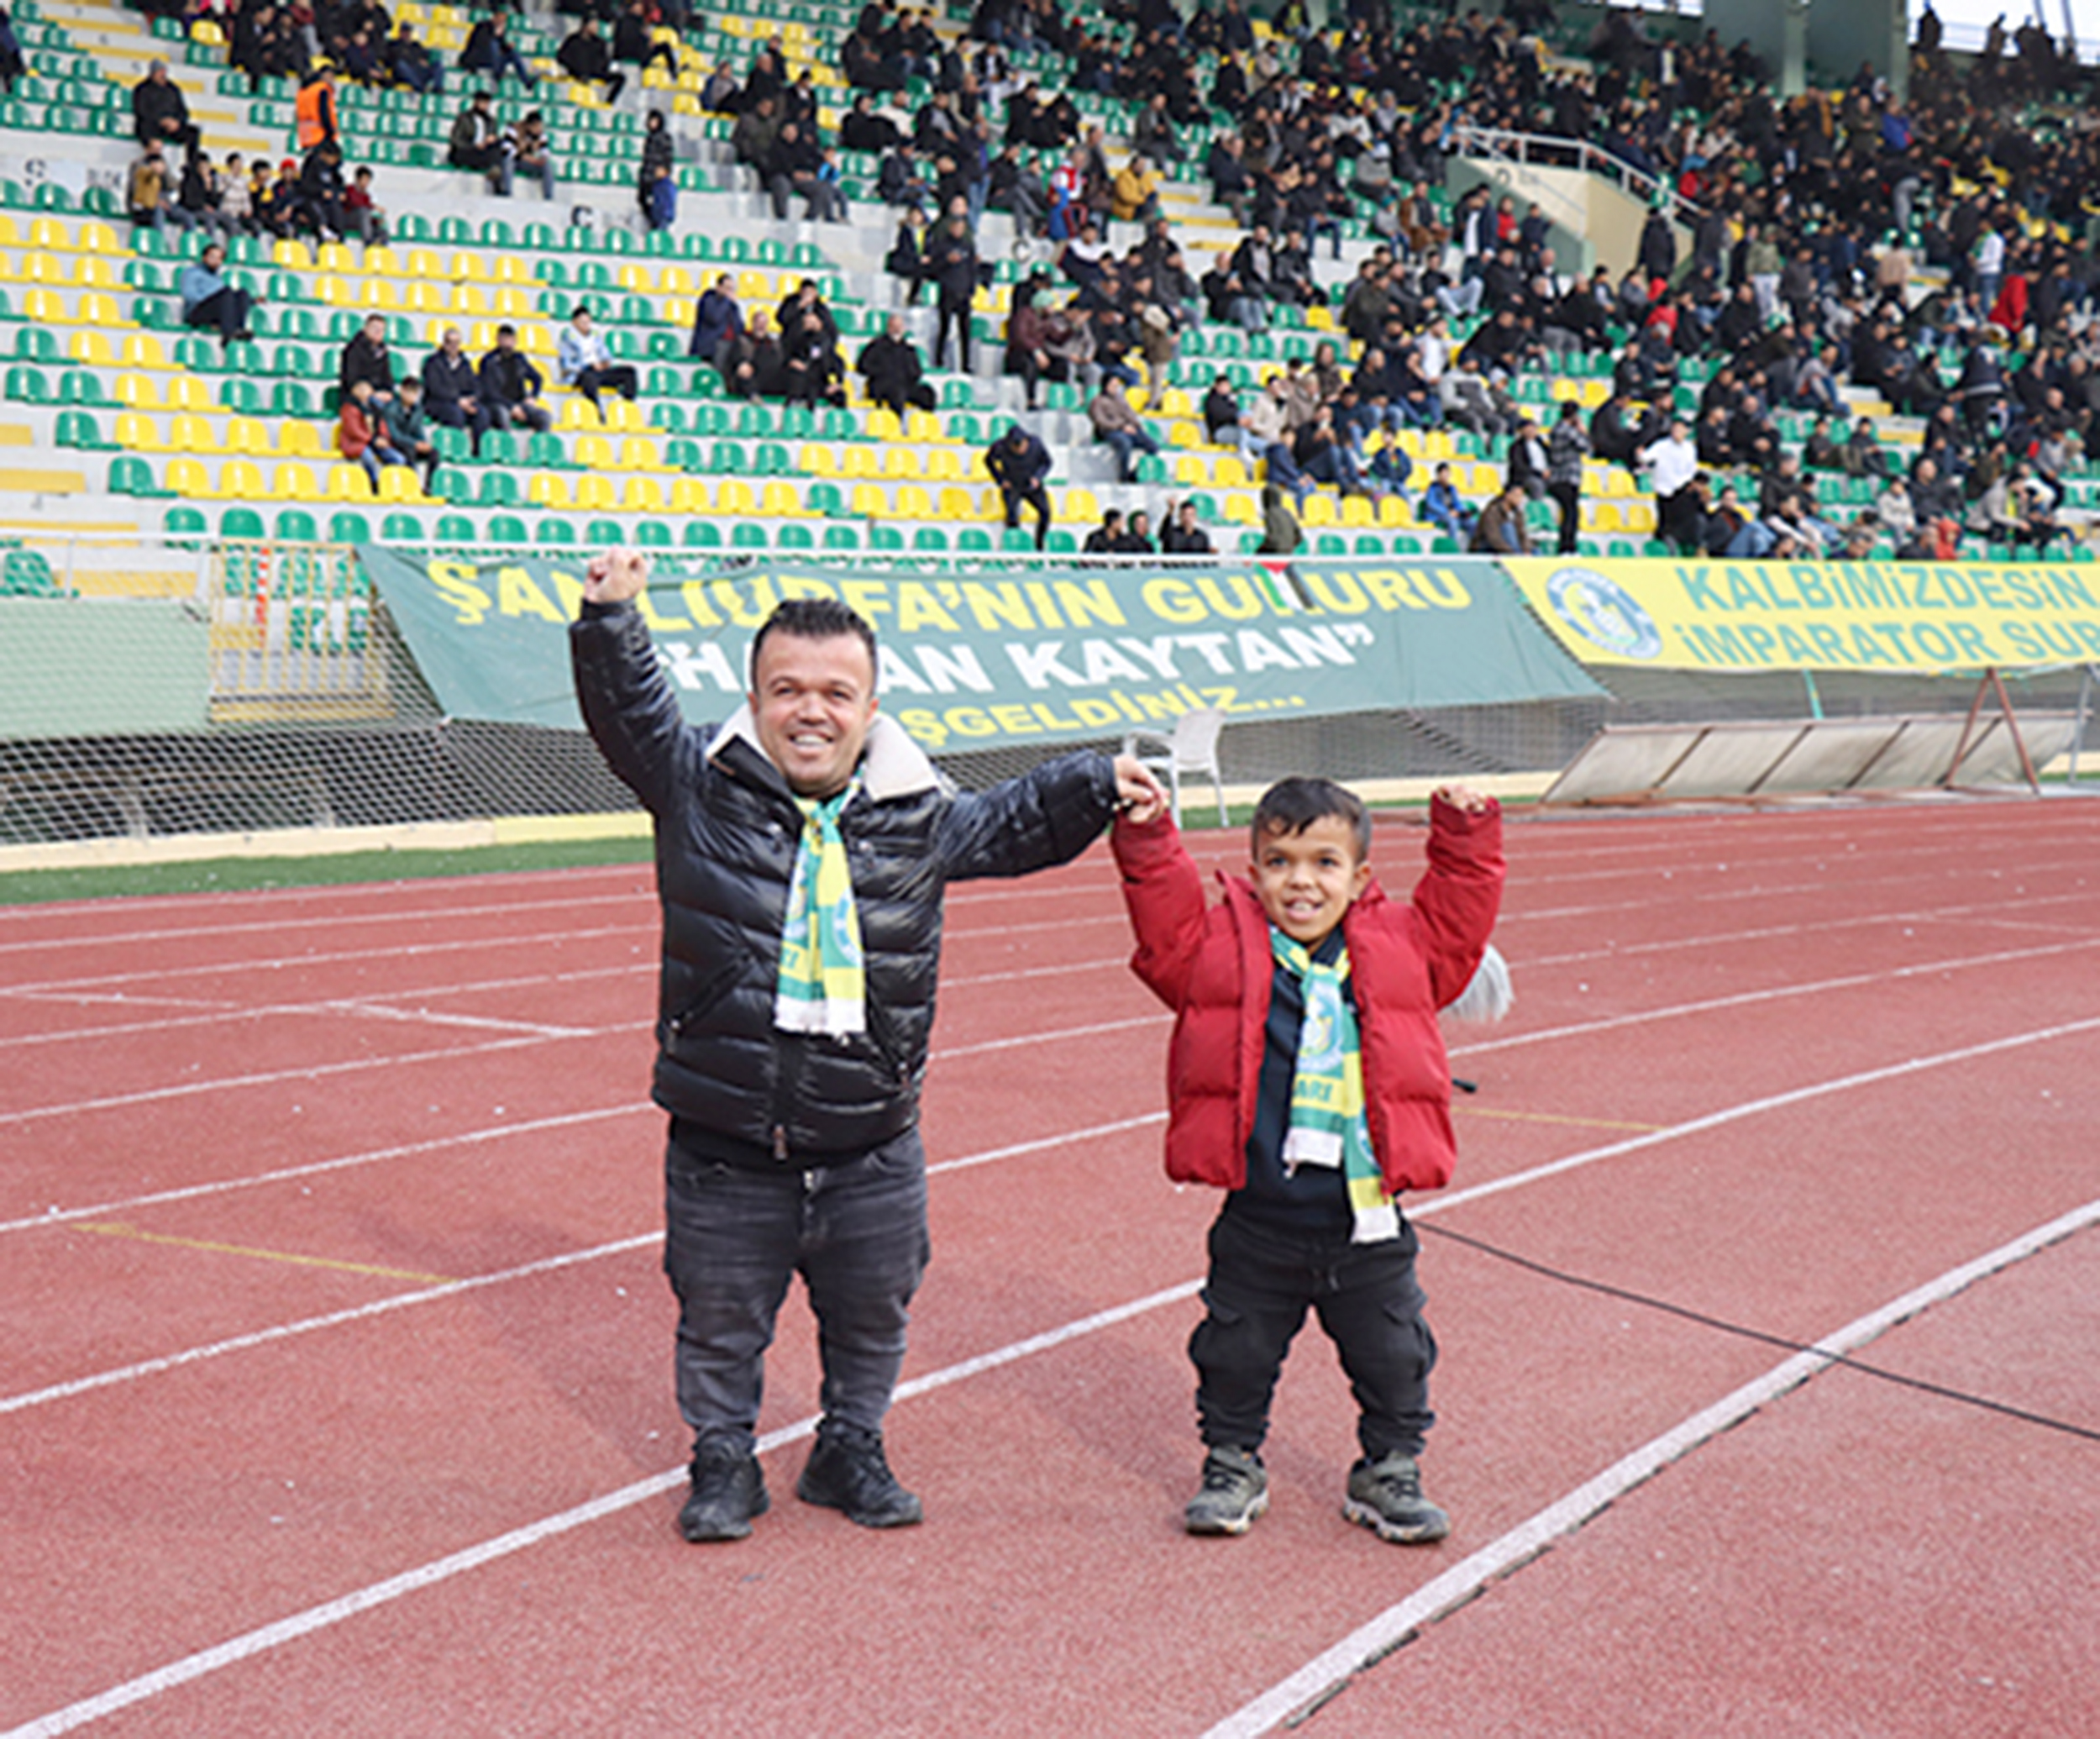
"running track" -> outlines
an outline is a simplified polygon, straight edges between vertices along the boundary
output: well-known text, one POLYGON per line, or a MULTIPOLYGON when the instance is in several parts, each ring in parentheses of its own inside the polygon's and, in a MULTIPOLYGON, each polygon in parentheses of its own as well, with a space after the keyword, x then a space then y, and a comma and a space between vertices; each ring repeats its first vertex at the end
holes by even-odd
MULTIPOLYGON (((670 1302, 657 1270, 659 1116, 644 1104, 656 918, 643 869, 0 911, 0 1730, 128 1735, 1252 1734, 1311 1705, 1310 1735, 2089 1735, 2100 1728, 2100 1441, 1958 1403, 1551 1279, 1425 1232, 1423 1271, 1442 1349, 1429 1484, 1457 1522, 1441 1548, 1392 1548, 1338 1516, 1352 1410, 1326 1342, 1309 1330, 1278 1395, 1270 1514, 1242 1541, 1191 1541, 1177 1526, 1198 1462, 1184 1354, 1210 1202, 1158 1170, 1165 1021, 1132 980, 1113 873, 1101 848, 1061 873, 953 895, 927 1122, 936 1249, 890 1435, 894 1463, 929 1507, 924 1528, 875 1535, 792 1499, 815 1400, 812 1334, 792 1302, 769 1365, 764 1459, 776 1506, 747 1542, 693 1549, 673 1529, 685 1443, 669 1397, 670 1302)), ((1556 1269, 2099 1432, 2100 808, 2067 801, 1930 803, 1782 814, 1519 822, 1501 943, 1517 970, 1520 1009, 1502 1027, 1457 1029, 1461 1173, 1417 1217, 1556 1269)), ((1395 822, 1379 833, 1388 885, 1412 882, 1422 835, 1395 822)), ((1236 841, 1199 835, 1198 854, 1236 863, 1236 841)))

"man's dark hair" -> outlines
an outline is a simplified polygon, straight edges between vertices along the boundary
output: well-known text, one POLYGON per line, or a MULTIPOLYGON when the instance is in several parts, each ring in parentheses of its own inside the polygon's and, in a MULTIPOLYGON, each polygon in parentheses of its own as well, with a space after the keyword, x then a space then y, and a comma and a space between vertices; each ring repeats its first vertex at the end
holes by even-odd
POLYGON ((750 647, 748 668, 754 684, 762 648, 767 638, 777 632, 796 638, 819 639, 848 635, 858 637, 867 649, 872 669, 878 668, 875 632, 870 624, 851 607, 833 598, 821 596, 788 598, 780 602, 756 633, 750 647))
POLYGON ((1273 784, 1261 797, 1252 822, 1252 849, 1257 856, 1264 837, 1278 834, 1300 835, 1314 822, 1330 817, 1341 819, 1353 833, 1358 862, 1368 857, 1372 839, 1372 822, 1365 806, 1352 792, 1325 778, 1293 776, 1273 784))

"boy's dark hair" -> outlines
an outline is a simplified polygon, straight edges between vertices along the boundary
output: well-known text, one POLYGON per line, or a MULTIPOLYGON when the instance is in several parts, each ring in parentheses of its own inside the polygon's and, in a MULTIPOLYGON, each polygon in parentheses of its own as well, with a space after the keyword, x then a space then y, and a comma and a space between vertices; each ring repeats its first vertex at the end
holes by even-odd
POLYGON ((1341 818, 1352 832, 1358 862, 1368 858, 1372 840, 1372 822, 1363 802, 1345 787, 1323 778, 1293 776, 1273 784, 1261 797, 1252 822, 1252 849, 1257 856, 1264 837, 1273 834, 1301 835, 1313 822, 1329 817, 1341 818))
POLYGON ((872 668, 877 668, 876 638, 873 627, 854 610, 836 599, 822 596, 788 598, 780 602, 755 634, 750 648, 748 669, 754 681, 762 647, 767 638, 777 632, 797 638, 819 639, 846 635, 856 636, 865 644, 872 668))

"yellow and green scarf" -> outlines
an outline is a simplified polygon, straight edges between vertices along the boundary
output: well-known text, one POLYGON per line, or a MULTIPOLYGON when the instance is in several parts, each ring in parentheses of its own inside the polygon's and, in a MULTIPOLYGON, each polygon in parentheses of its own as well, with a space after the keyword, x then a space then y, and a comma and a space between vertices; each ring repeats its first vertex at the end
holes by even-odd
POLYGON ((858 789, 858 779, 828 800, 795 799, 805 818, 792 875, 780 955, 774 1022, 781 1030, 838 1036, 860 1033, 866 1029, 864 961, 848 859, 839 824, 840 813, 858 789))
POLYGON ((1301 983, 1305 1004, 1282 1158, 1287 1172, 1302 1164, 1341 1169, 1354 1221, 1352 1243, 1369 1243, 1398 1237, 1399 1220, 1393 1197, 1386 1192, 1370 1138, 1365 1107, 1359 1027, 1344 989, 1351 968, 1346 948, 1331 965, 1316 962, 1305 947, 1271 927, 1273 958, 1301 983))

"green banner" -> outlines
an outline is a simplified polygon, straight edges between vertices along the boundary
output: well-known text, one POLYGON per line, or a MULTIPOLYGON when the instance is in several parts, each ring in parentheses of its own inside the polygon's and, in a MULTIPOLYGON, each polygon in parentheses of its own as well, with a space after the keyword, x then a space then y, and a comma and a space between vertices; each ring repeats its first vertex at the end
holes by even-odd
POLYGON ((28 739, 196 731, 208 722, 212 675, 209 623, 194 605, 181 600, 65 596, 0 598, 0 738, 28 739))
MULTIPOLYGON (((1198 569, 893 573, 771 560, 751 567, 657 572, 642 603, 659 653, 690 718, 723 718, 745 691, 744 656, 753 632, 783 596, 832 596, 860 612, 878 630, 881 703, 925 749, 939 753, 1035 742, 1098 738, 1159 725, 1192 708, 1217 707, 1235 719, 1497 703, 1604 692, 1536 624, 1495 564, 1483 560, 1281 569, 1249 562, 1198 569)), ((454 717, 571 728, 576 723, 564 630, 581 602, 581 562, 539 556, 470 561, 369 549, 361 556, 444 708, 454 717)))

